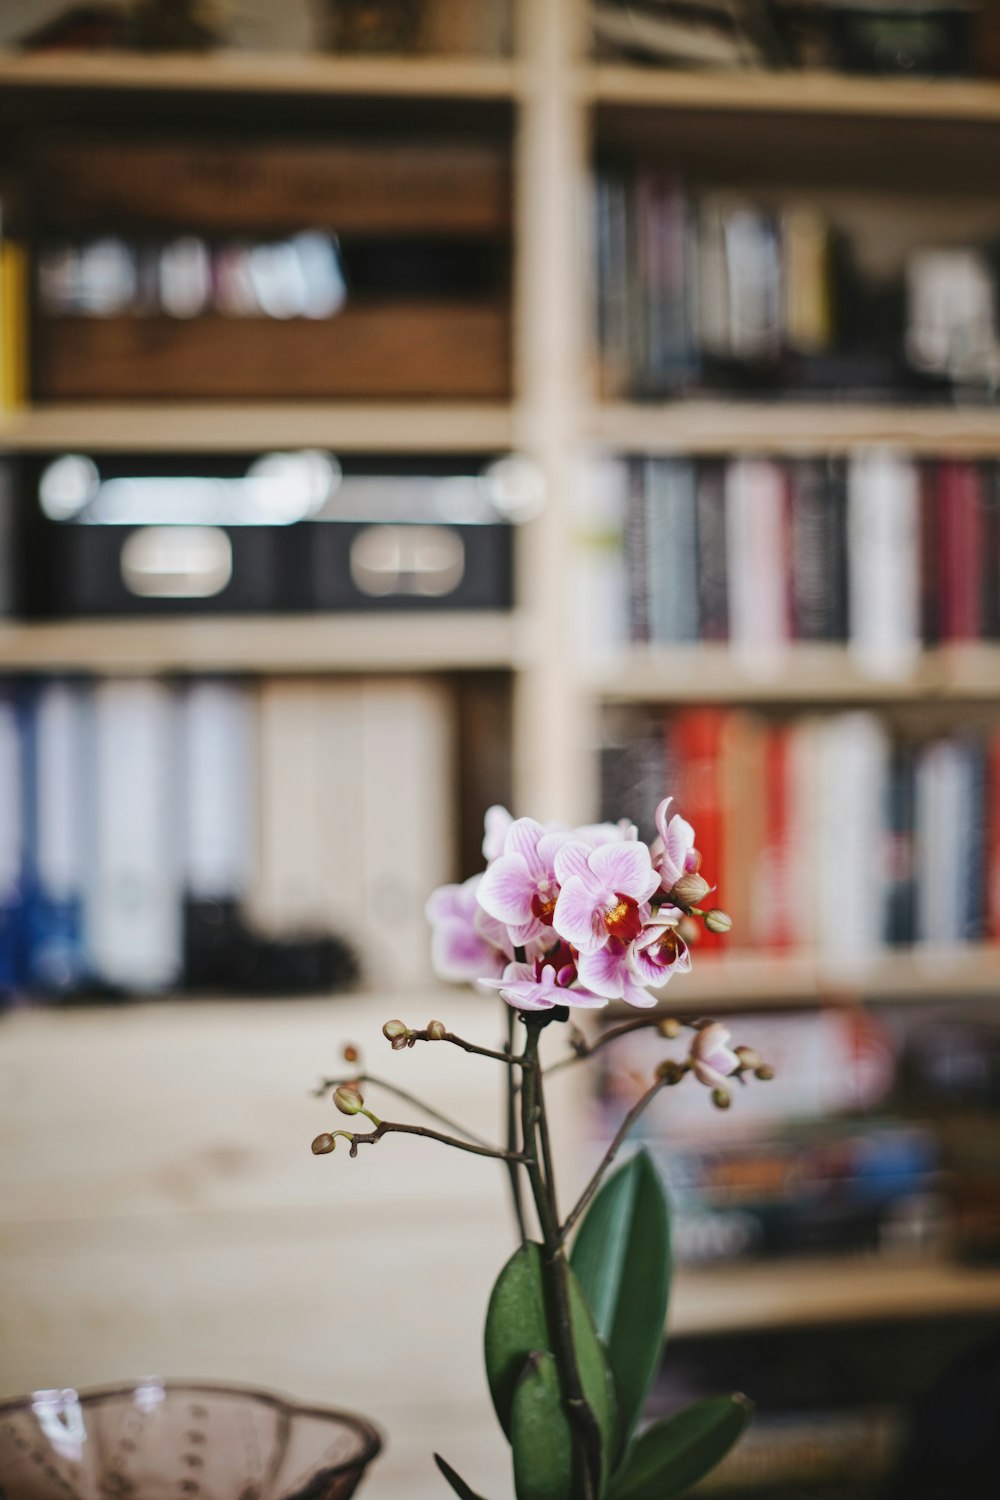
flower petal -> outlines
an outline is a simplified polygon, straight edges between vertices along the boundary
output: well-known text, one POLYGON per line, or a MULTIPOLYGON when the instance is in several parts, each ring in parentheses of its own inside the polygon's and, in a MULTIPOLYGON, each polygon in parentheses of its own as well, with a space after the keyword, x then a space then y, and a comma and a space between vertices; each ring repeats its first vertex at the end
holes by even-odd
POLYGON ((638 842, 602 844, 590 852, 589 868, 601 884, 641 902, 647 900, 660 885, 660 877, 652 867, 649 851, 646 845, 638 842))
POLYGON ((482 847, 482 853, 487 862, 491 862, 503 852, 506 835, 513 821, 512 814, 503 806, 496 804, 487 809, 484 820, 484 835, 482 847))
POLYGON ((608 942, 607 930, 599 917, 595 920, 595 903, 594 896, 582 878, 574 875, 562 885, 553 915, 553 924, 557 933, 577 948, 581 954, 594 954, 608 942))
POLYGON ((504 856, 520 856, 525 862, 528 869, 534 874, 538 866, 537 849, 539 842, 545 835, 545 830, 542 824, 531 818, 521 818, 512 822, 508 828, 504 843, 504 856))
POLYGON ((509 925, 523 925, 532 921, 531 900, 535 884, 525 859, 518 854, 508 853, 499 857, 485 870, 477 894, 478 902, 489 915, 509 925))
POLYGON ((458 918, 448 918, 436 925, 432 934, 431 951, 433 970, 438 977, 449 982, 469 982, 491 975, 499 975, 506 963, 506 957, 486 941, 469 921, 458 918))
POLYGON ((589 885, 593 883, 589 862, 590 848, 585 844, 571 840, 557 850, 554 857, 554 870, 557 880, 562 884, 574 877, 582 880, 589 885))

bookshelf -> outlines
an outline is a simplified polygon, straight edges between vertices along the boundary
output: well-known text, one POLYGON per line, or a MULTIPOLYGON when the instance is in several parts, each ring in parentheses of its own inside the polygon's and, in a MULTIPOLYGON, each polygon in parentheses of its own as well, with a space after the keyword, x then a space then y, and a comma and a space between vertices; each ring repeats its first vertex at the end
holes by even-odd
MULTIPOLYGON (((345 453, 456 453, 510 449, 531 454, 543 472, 548 504, 517 536, 517 605, 508 615, 353 616, 126 621, 4 626, 0 631, 2 671, 347 673, 505 671, 514 685, 514 806, 574 822, 594 816, 597 726, 604 706, 679 702, 817 704, 987 705, 1000 695, 1000 646, 978 645, 927 652, 909 678, 887 684, 860 676, 842 648, 794 648, 776 678, 748 678, 721 647, 633 653, 614 663, 581 661, 574 633, 570 557, 581 468, 593 453, 844 455, 866 445, 897 445, 916 455, 1000 457, 1000 411, 994 408, 774 401, 598 402, 590 343, 593 248, 586 204, 593 146, 605 131, 629 141, 653 124, 662 147, 674 131, 685 152, 704 124, 711 139, 749 120, 753 141, 787 139, 804 122, 807 141, 823 140, 828 163, 841 141, 890 127, 895 151, 912 127, 921 139, 971 140, 979 155, 961 179, 984 178, 983 148, 1000 142, 1000 84, 847 79, 828 75, 693 75, 587 64, 584 0, 522 0, 518 54, 515 60, 311 58, 280 56, 0 56, 0 100, 6 115, 43 108, 52 97, 100 99, 147 94, 154 106, 176 97, 262 100, 363 101, 405 120, 412 104, 461 125, 466 107, 512 110, 514 205, 513 391, 509 401, 390 402, 48 403, 3 417, 0 451, 43 454, 82 446, 117 452, 237 451, 251 447, 327 446, 345 453)), ((1000 1311, 1000 1276, 937 1266, 856 1265, 842 1278, 839 1262, 685 1274, 677 1301, 679 1333, 925 1311, 1000 1311)), ((845 974, 808 957, 756 955, 698 961, 691 976, 677 982, 664 1007, 742 1009, 849 999, 994 998, 998 988, 996 951, 984 945, 924 961, 918 954, 883 954, 845 974)), ((235 1028, 274 1025, 280 1001, 216 1015, 219 1047, 235 1028)), ((88 1047, 88 1025, 76 1020, 74 1038, 88 1047)), ((301 1011, 300 1033, 312 1028, 316 1010, 301 1011)))

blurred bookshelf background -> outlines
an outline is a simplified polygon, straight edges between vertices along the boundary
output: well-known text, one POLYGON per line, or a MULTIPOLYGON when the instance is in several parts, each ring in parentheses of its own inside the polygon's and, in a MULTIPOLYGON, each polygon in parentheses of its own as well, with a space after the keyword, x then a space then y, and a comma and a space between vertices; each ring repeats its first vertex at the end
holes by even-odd
MULTIPOLYGON (((156 1373, 251 1380, 370 1412, 390 1437, 370 1495, 439 1493, 426 1455, 438 1446, 490 1494, 503 1481, 474 1332, 509 1235, 500 1179, 415 1146, 359 1165, 308 1156, 321 1108, 306 1093, 350 1039, 385 1073, 378 1027, 391 1014, 494 1040, 494 1007, 434 986, 422 905, 432 887, 478 869, 483 811, 497 801, 544 818, 648 817, 666 789, 691 822, 735 932, 705 941, 663 1000, 663 1015, 723 1015, 776 1066, 776 1081, 708 1118, 678 1091, 643 1133, 671 1184, 680 1272, 657 1402, 742 1384, 760 1405, 750 1436, 712 1482, 715 1495, 936 1500, 996 1480, 993 1426, 975 1404, 1000 1381, 1000 261, 1000 25, 987 0, 572 0, 83 5, 17 2, 0 10, 0 1033, 3 1392, 156 1373)), ((642 1030, 602 1050, 599 1075, 561 1081, 560 1142, 568 1193, 670 1043, 642 1030)), ((500 1092, 427 1048, 400 1080, 493 1133, 500 1092)))

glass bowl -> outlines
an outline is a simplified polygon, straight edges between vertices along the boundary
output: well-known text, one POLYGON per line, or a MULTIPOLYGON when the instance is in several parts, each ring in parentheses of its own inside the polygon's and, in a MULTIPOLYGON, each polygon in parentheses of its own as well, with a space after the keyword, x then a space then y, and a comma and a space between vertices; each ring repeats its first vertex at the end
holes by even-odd
POLYGON ((347 1500, 382 1445, 378 1432, 362 1418, 335 1410, 305 1407, 255 1389, 151 1379, 128 1387, 87 1391, 47 1390, 0 1403, 0 1500, 347 1500))

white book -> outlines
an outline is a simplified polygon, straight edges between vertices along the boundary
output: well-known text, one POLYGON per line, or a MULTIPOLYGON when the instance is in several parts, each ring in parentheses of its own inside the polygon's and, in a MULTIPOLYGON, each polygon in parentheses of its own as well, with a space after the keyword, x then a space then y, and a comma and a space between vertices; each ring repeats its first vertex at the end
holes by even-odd
POLYGON ((915 841, 917 874, 916 913, 917 941, 926 943, 953 944, 962 940, 964 899, 967 877, 963 860, 963 832, 968 799, 966 759, 959 745, 944 739, 925 746, 918 757, 916 775, 915 841))
POLYGON ((780 669, 789 640, 788 559, 785 474, 779 465, 768 460, 737 459, 727 467, 725 479, 726 545, 731 647, 748 673, 765 677, 780 669))
POLYGON ((256 815, 257 809, 255 717, 251 690, 239 683, 205 680, 185 685, 180 704, 182 855, 184 882, 187 895, 194 900, 241 900, 250 884, 252 866, 256 851, 256 815))
POLYGON ((90 873, 85 898, 85 939, 91 966, 98 978, 111 985, 139 993, 167 989, 182 971, 182 894, 178 816, 176 705, 173 690, 158 681, 104 680, 93 689, 93 795, 90 873))
POLYGON ((456 783, 455 728, 452 695, 445 684, 426 679, 369 679, 362 686, 364 800, 365 972, 381 987, 406 989, 430 981, 429 932, 423 909, 433 888, 455 878, 454 866, 456 783))
POLYGON ((85 758, 87 703, 82 688, 56 681, 40 687, 34 705, 34 862, 39 888, 48 902, 64 903, 82 900, 87 860, 85 814, 86 792, 86 765, 85 758))
MULTIPOLYGON (((821 766, 820 748, 824 721, 814 714, 796 720, 791 730, 788 753, 788 867, 782 878, 789 907, 791 941, 796 948, 813 949, 819 942, 819 848, 820 820, 818 816, 821 766)), ((758 930, 766 931, 768 911, 767 891, 765 886, 759 893, 762 908, 758 930)))
POLYGON ((915 463, 886 449, 853 455, 848 466, 848 585, 849 650, 858 668, 869 676, 888 680, 905 678, 916 666, 921 646, 920 617, 919 475, 915 463))
POLYGON ((578 493, 579 503, 575 513, 573 547, 576 627, 575 638, 580 664, 584 667, 620 654, 627 646, 629 629, 629 584, 626 548, 626 532, 629 497, 628 465, 618 457, 600 457, 587 464, 578 493))
POLYGON ((886 930, 886 827, 891 744, 884 724, 876 714, 860 711, 834 715, 823 723, 819 741, 820 769, 817 807, 819 946, 827 958, 838 963, 871 955, 883 944, 886 930))

